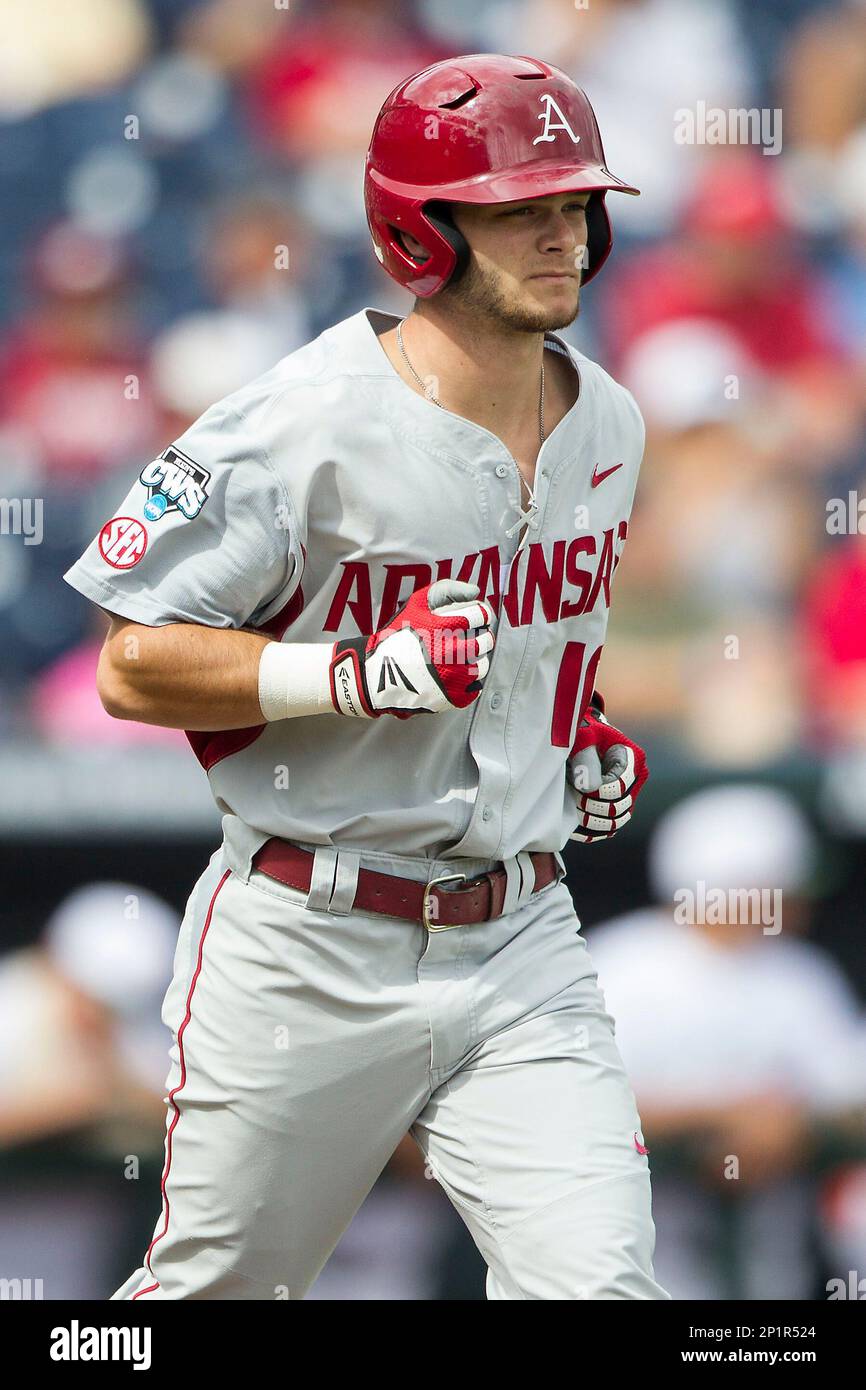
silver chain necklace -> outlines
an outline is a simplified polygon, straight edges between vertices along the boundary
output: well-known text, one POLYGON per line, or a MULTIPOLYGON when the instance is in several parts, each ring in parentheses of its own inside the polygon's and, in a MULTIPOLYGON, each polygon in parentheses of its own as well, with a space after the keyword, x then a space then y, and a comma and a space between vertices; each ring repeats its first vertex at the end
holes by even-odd
MULTIPOLYGON (((430 400, 437 406, 444 409, 441 403, 415 369, 407 354, 403 341, 402 332, 402 326, 406 319, 398 323, 396 333, 398 346, 403 359, 414 379, 421 389, 425 397, 430 400)), ((544 413, 545 383, 544 363, 542 359, 539 404, 539 441, 541 446, 545 441, 544 413)), ((518 470, 521 481, 525 487, 531 501, 533 497, 532 490, 522 473, 518 470)))

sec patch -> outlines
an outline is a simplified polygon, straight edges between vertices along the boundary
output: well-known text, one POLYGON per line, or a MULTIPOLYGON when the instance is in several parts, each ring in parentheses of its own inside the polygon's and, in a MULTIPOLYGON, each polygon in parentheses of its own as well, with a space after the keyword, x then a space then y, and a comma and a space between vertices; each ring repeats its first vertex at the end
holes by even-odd
POLYGON ((135 519, 127 517, 115 517, 105 523, 99 534, 98 541, 99 552, 106 563, 117 569, 123 570, 131 568, 139 562, 147 550, 148 536, 145 527, 135 519))

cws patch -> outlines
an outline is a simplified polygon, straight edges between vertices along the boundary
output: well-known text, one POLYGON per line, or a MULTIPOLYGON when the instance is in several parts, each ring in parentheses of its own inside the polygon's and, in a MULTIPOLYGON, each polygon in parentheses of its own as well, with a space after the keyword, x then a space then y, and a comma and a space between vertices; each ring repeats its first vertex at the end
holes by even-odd
POLYGON ((189 521, 198 515, 207 499, 211 473, 171 445, 159 457, 144 468, 139 476, 141 482, 148 492, 148 498, 143 509, 145 518, 152 522, 173 511, 178 511, 189 521))

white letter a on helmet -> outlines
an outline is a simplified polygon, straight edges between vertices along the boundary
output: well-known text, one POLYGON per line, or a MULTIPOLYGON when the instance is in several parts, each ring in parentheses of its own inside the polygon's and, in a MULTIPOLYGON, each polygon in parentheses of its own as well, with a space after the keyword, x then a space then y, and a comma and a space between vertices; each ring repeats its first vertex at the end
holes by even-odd
POLYGON ((555 140, 554 130, 563 130, 567 132, 574 144, 580 142, 580 136, 574 133, 554 97, 548 93, 540 96, 540 102, 546 103, 544 110, 537 118, 545 123, 543 131, 532 143, 535 145, 541 142, 551 142, 555 140), (553 122, 553 112, 558 117, 558 121, 553 122))

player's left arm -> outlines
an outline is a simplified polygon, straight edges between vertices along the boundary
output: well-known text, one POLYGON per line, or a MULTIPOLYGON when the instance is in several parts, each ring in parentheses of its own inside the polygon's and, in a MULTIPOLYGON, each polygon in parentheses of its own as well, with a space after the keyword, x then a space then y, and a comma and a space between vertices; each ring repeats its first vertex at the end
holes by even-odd
MULTIPOLYGON (((578 729, 566 763, 567 783, 573 791, 580 818, 570 837, 585 844, 609 838, 630 821, 635 801, 649 775, 645 750, 607 720, 603 696, 594 689, 578 729)), ((626 502, 628 516, 631 512, 638 476, 646 444, 646 428, 638 405, 631 393, 619 384, 615 388, 617 417, 621 424, 623 447, 634 451, 631 492, 626 502)), ((614 570, 621 558, 617 555, 614 570)))
POLYGON ((573 791, 581 817, 570 838, 586 844, 609 838, 631 820, 634 803, 648 776, 646 754, 641 747, 608 721, 604 712, 604 699, 595 690, 580 725, 566 765, 567 780, 573 791))

